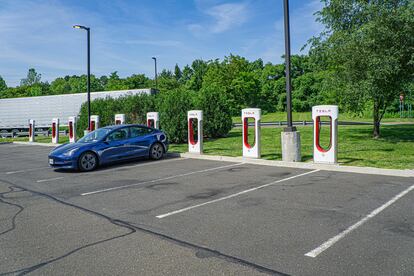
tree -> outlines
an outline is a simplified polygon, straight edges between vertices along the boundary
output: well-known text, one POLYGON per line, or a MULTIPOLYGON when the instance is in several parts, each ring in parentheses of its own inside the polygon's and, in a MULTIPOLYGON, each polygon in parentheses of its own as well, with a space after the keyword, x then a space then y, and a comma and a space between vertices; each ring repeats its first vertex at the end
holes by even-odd
POLYGON ((38 74, 34 68, 30 68, 28 72, 27 77, 23 79, 21 79, 20 85, 23 86, 29 86, 33 85, 37 83, 40 83, 41 79, 41 74, 38 74))
POLYGON ((208 67, 208 62, 201 60, 198 59, 193 61, 191 68, 192 68, 192 74, 190 79, 188 82, 188 88, 191 90, 195 91, 199 91, 201 88, 203 80, 203 78, 207 71, 208 67))
POLYGON ((129 90, 130 89, 137 89, 146 88, 150 87, 150 80, 143 74, 133 74, 132 76, 128 77, 125 79, 125 83, 129 90))
POLYGON ((182 77, 182 73, 180 67, 179 68, 178 64, 176 64, 174 70, 174 76, 177 81, 181 81, 180 80, 182 77))
POLYGON ((405 85, 412 79, 414 72, 414 2, 410 0, 323 0, 325 7, 318 13, 319 21, 325 25, 326 29, 319 37, 313 39, 311 53, 321 57, 335 74, 341 93, 342 101, 347 109, 357 111, 364 107, 368 100, 372 105, 374 126, 373 131, 374 138, 378 138, 380 134, 380 122, 389 105, 397 98, 405 85))
POLYGON ((0 75, 0 93, 6 90, 7 88, 7 86, 5 81, 0 75))
POLYGON ((116 70, 115 72, 111 73, 109 78, 108 79, 107 84, 105 88, 106 91, 121 90, 128 89, 124 79, 121 79, 118 75, 116 70))

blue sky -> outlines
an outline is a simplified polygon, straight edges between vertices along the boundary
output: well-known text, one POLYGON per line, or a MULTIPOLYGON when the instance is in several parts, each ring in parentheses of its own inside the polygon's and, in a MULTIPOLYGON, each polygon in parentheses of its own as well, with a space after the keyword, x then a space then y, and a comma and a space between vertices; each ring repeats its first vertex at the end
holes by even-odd
MULTIPOLYGON (((256 0, 234 1, 204 0, 82 0, 61 1, 55 0, 0 0, 0 74, 6 81, 9 86, 16 86, 27 73, 28 68, 34 67, 42 75, 42 79, 50 81, 59 76, 84 74, 86 67, 86 32, 71 28, 75 23, 91 27, 92 55, 91 61, 92 73, 99 76, 115 71, 121 76, 126 76, 136 73, 144 73, 153 78, 153 56, 157 56, 159 69, 172 69, 176 63, 182 67, 196 59, 221 59, 231 53, 241 55, 251 60, 261 58, 266 62, 281 63, 281 56, 284 52, 283 13, 283 0, 256 0)), ((308 39, 322 30, 322 26, 315 21, 314 12, 321 9, 322 5, 319 0, 290 0, 292 53, 307 53, 299 51, 308 39)))

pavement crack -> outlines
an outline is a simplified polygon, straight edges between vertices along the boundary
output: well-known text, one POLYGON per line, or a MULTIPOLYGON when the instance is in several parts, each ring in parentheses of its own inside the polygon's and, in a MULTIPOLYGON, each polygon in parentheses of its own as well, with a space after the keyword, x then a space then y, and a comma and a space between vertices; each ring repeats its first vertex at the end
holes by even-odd
POLYGON ((8 229, 2 232, 0 232, 0 236, 4 235, 12 231, 16 228, 16 220, 18 216, 24 209, 24 207, 18 204, 13 203, 6 201, 4 195, 17 192, 21 192, 20 191, 16 191, 12 186, 9 187, 9 191, 7 192, 0 193, 0 203, 1 203, 18 208, 18 211, 12 216, 11 221, 11 227, 8 229))
POLYGON ((85 212, 95 215, 108 221, 112 224, 119 227, 125 228, 129 230, 127 233, 98 241, 78 247, 62 255, 37 264, 32 266, 12 271, 0 273, 1 276, 14 274, 21 275, 25 275, 43 267, 52 263, 63 259, 77 252, 86 248, 92 247, 106 242, 125 237, 132 234, 136 232, 135 228, 119 220, 110 218, 110 217, 104 215, 85 208, 68 203, 61 200, 50 195, 45 194, 40 192, 34 191, 20 187, 14 184, 4 180, 1 181, 10 184, 8 192, 0 193, 0 198, 0 202, 10 205, 18 207, 19 211, 13 216, 12 221, 12 227, 9 229, 1 233, 0 234, 1 235, 5 234, 15 229, 16 225, 15 221, 17 216, 25 209, 23 206, 5 201, 1 198, 3 198, 5 194, 9 194, 14 192, 19 192, 23 191, 38 195, 54 201, 67 206, 78 209, 85 212), (20 190, 17 191, 13 188, 17 188, 20 190))

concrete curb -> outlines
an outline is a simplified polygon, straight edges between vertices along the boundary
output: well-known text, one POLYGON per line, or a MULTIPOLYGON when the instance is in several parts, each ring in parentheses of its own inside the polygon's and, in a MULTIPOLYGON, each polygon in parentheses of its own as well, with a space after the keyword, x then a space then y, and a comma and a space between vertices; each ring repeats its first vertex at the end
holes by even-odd
MULTIPOLYGON (((345 166, 341 165, 319 164, 308 162, 310 163, 302 162, 287 162, 274 160, 256 159, 237 157, 222 156, 206 155, 202 155, 190 153, 168 153, 168 156, 173 157, 177 157, 199 159, 216 161, 235 162, 242 162, 250 164, 263 165, 269 166, 284 167, 306 169, 314 170, 317 169, 321 170, 343 172, 378 175, 405 177, 414 177, 414 169, 399 170, 397 169, 387 169, 368 167, 345 166)), ((22 142, 16 141, 12 143, 15 144, 39 146, 50 147, 57 147, 58 145, 52 143, 22 142)))
POLYGON ((316 169, 329 171, 346 172, 363 174, 382 175, 390 176, 407 177, 414 177, 414 170, 382 169, 383 168, 364 167, 348 166, 336 165, 322 164, 299 162, 288 162, 272 160, 254 159, 239 157, 216 156, 208 155, 202 155, 187 153, 182 153, 179 157, 189 158, 209 160, 231 162, 242 162, 250 164, 263 165, 269 166, 284 167, 294 168, 309 169, 314 170, 316 169))
POLYGON ((46 143, 32 142, 28 142, 14 141, 13 144, 30 145, 37 146, 52 147, 56 147, 60 145, 61 144, 46 143))

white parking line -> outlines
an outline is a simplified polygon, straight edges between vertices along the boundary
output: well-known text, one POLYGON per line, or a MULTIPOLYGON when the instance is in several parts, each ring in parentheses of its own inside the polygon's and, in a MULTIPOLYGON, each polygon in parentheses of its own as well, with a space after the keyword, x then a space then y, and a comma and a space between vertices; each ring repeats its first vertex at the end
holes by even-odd
POLYGON ((22 173, 34 171, 46 169, 51 167, 42 167, 40 168, 36 168, 23 170, 13 171, 6 172, 3 174, 9 175, 13 174, 22 173))
POLYGON ((133 165, 116 167, 114 168, 97 171, 92 172, 87 174, 81 174, 84 175, 97 174, 101 173, 114 171, 126 169, 131 168, 141 167, 151 165, 156 165, 162 163, 166 163, 175 161, 179 161, 189 159, 187 158, 173 158, 169 159, 154 161, 147 161, 149 162, 133 165))
POLYGON ((395 196, 392 199, 376 209, 362 219, 345 230, 337 235, 328 240, 318 247, 311 251, 305 254, 306 256, 314 258, 343 238, 351 232, 359 227, 374 217, 397 201, 408 193, 414 189, 414 184, 408 188, 395 196))
POLYGON ((163 181, 175 178, 183 177, 199 173, 209 172, 210 171, 222 169, 241 165, 245 163, 237 163, 235 164, 227 165, 213 168, 196 171, 191 172, 177 175, 175 175, 163 178, 156 179, 148 181, 140 182, 134 184, 126 185, 115 187, 99 190, 85 193, 82 193, 81 196, 85 196, 100 193, 116 190, 127 188, 140 185, 146 184, 163 181))
POLYGON ((156 217, 160 219, 173 215, 190 210, 196 208, 203 206, 221 201, 235 197, 267 187, 273 185, 299 177, 310 174, 320 171, 321 170, 315 170, 311 171, 308 171, 308 172, 282 179, 266 184, 253 188, 246 190, 233 194, 213 200, 199 204, 191 206, 181 209, 164 214, 156 216, 156 217))
POLYGON ((55 177, 57 178, 44 179, 35 181, 38 183, 48 182, 56 180, 64 179, 64 177, 55 177))

